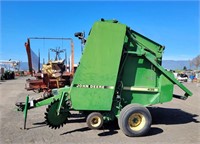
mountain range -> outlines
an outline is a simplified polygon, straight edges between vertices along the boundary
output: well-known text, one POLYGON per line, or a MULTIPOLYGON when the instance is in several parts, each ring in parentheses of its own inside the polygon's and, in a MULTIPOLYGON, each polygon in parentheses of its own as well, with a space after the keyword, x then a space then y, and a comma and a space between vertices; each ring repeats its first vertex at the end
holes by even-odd
POLYGON ((178 70, 183 70, 184 67, 186 67, 186 69, 194 69, 194 67, 192 66, 190 66, 190 62, 187 60, 164 60, 162 61, 162 65, 165 69, 178 70))
MULTIPOLYGON (((183 70, 184 66, 185 67, 188 69, 192 69, 195 67, 190 67, 190 62, 187 60, 164 60, 162 61, 162 65, 165 69, 178 70, 183 70)), ((20 65, 20 70, 26 70, 24 71, 28 70, 28 62, 21 62, 20 65)))

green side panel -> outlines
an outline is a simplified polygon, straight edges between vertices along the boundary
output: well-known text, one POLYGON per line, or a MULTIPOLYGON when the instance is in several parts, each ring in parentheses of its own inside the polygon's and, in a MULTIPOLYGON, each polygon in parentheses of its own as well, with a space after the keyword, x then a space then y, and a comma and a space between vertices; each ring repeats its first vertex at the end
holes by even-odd
POLYGON ((141 87, 139 86, 146 87, 156 87, 157 81, 157 75, 155 71, 154 70, 154 66, 148 61, 143 57, 139 57, 135 55, 129 55, 124 66, 122 76, 123 85, 126 86, 134 86, 141 87))
POLYGON ((165 76, 162 74, 161 75, 159 79, 159 88, 160 92, 159 103, 162 103, 171 101, 173 97, 173 92, 174 86, 172 82, 165 76))
POLYGON ((71 87, 71 91, 70 94, 72 103, 72 107, 77 110, 109 110, 111 109, 114 92, 114 89, 116 84, 119 67, 123 48, 126 31, 126 25, 121 24, 117 23, 105 22, 96 22, 92 28, 89 36, 86 43, 83 54, 81 58, 79 66, 76 71, 71 87), (108 85, 112 88, 107 88, 108 85))
POLYGON ((192 96, 192 92, 189 90, 182 84, 176 79, 175 78, 173 75, 169 74, 169 72, 168 72, 161 66, 157 63, 156 62, 152 56, 151 54, 147 53, 146 53, 145 57, 159 70, 162 74, 174 84, 175 84, 181 88, 185 93, 185 96, 192 96))
POLYGON ((142 92, 138 93, 140 92, 133 92, 132 95, 133 99, 132 99, 131 103, 138 103, 142 105, 147 106, 157 104, 159 103, 159 93, 154 93, 142 92))
MULTIPOLYGON (((124 65, 124 66, 121 79, 124 87, 128 87, 147 88, 156 88, 157 86, 157 80, 158 82, 157 74, 155 68, 145 57, 134 55, 129 54, 124 65)), ((158 92, 149 92, 141 91, 139 92, 135 91, 123 90, 122 93, 123 101, 122 105, 126 105, 132 103, 138 103, 144 105, 148 105, 152 104, 159 103, 159 96, 158 92)))
POLYGON ((122 105, 124 106, 131 103, 136 103, 140 104, 144 106, 147 106, 160 103, 160 94, 157 92, 154 93, 150 92, 140 91, 142 92, 134 91, 128 91, 124 90, 122 93, 123 101, 122 105))
POLYGON ((76 110, 110 110, 111 108, 112 103, 113 89, 98 89, 80 88, 73 88, 72 93, 73 91, 73 95, 71 95, 72 105, 72 107, 76 110))

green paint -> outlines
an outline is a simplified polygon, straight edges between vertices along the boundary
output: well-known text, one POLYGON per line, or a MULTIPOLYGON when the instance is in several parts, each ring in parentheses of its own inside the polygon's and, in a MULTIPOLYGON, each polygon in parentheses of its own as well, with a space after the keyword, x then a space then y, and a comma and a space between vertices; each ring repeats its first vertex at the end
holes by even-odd
POLYGON ((24 129, 26 129, 26 124, 28 111, 28 106, 29 100, 29 96, 27 96, 26 99, 24 111, 24 129))
POLYGON ((56 100, 61 98, 62 96, 63 91, 64 93, 68 93, 70 89, 70 88, 66 86, 67 87, 56 89, 57 93, 57 94, 52 97, 45 99, 36 103, 35 106, 35 107, 39 107, 43 106, 48 105, 52 102, 56 100))
MULTIPOLYGON (((118 23, 114 23, 105 21, 106 22, 96 22, 92 28, 89 36, 87 40, 83 54, 80 61, 80 64, 76 71, 73 81, 72 86, 75 84, 89 85, 102 86, 111 86, 115 87, 116 85, 118 73, 121 57, 125 36, 126 30, 126 26, 118 23)), ((113 99, 115 89, 88 88, 82 88, 72 87, 70 94, 73 108, 79 110, 111 110, 113 99)))
POLYGON ((61 96, 57 110, 57 115, 61 114, 60 113, 60 110, 62 105, 65 94, 65 92, 62 92, 61 96))

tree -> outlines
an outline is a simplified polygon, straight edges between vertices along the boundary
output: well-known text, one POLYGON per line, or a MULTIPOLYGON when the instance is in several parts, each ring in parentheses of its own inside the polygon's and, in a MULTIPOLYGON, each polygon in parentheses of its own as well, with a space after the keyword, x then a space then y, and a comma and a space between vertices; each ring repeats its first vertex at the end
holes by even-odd
POLYGON ((183 70, 187 70, 187 67, 185 66, 184 65, 183 70))
POLYGON ((191 71, 193 65, 192 60, 189 60, 189 65, 191 71))
POLYGON ((198 56, 192 59, 192 63, 196 68, 197 70, 200 65, 200 55, 198 55, 198 56))

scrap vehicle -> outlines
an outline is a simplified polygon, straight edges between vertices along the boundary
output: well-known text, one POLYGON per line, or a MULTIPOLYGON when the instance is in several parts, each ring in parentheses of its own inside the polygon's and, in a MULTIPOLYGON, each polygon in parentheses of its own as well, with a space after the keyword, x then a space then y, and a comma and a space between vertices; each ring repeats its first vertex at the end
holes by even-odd
POLYGON ((181 73, 179 74, 177 74, 177 80, 179 80, 181 82, 187 82, 188 81, 188 77, 187 74, 181 73))
POLYGON ((26 128, 27 113, 29 109, 31 109, 43 106, 48 105, 45 114, 45 119, 46 123, 50 128, 55 129, 59 128, 68 122, 68 119, 74 116, 73 112, 77 111, 86 117, 86 122, 89 128, 94 129, 100 129, 104 123, 111 121, 117 118, 119 127, 125 135, 133 137, 146 135, 151 128, 152 120, 151 114, 147 107, 157 104, 171 101, 174 98, 186 99, 193 94, 181 83, 174 77, 172 73, 167 71, 161 66, 162 62, 162 57, 165 47, 140 34, 124 24, 120 23, 116 20, 102 20, 95 22, 90 32, 86 42, 80 62, 75 74, 71 85, 57 89, 53 89, 51 95, 45 98, 37 100, 29 100, 29 96, 26 97, 26 101, 17 103, 16 104, 19 110, 24 112, 24 128, 26 128), (181 96, 174 95, 173 92, 174 85, 178 86, 186 93, 181 96))
POLYGON ((15 79, 15 72, 10 70, 6 70, 1 76, 1 80, 6 80, 15 79))
POLYGON ((1 73, 0 79, 3 80, 8 80, 15 79, 15 72, 19 71, 20 63, 20 61, 14 60, 8 59, 10 60, 0 60, 0 75, 1 73))
POLYGON ((39 92, 43 91, 47 89, 51 89, 56 88, 63 87, 66 85, 70 85, 74 74, 75 69, 74 62, 74 46, 73 39, 69 38, 41 38, 35 37, 33 38, 28 38, 26 43, 25 44, 26 49, 28 58, 29 71, 34 78, 35 79, 27 79, 26 82, 25 89, 39 92), (50 60, 50 58, 47 59, 49 59, 47 64, 44 64, 42 67, 42 71, 40 71, 40 60, 38 60, 38 72, 35 73, 35 71, 33 69, 32 51, 30 45, 30 41, 31 39, 56 40, 68 40, 70 41, 71 51, 71 58, 69 61, 69 66, 65 65, 65 60, 67 61, 67 59, 62 59, 58 55, 66 50, 62 49, 64 50, 60 50, 59 48, 54 49, 50 49, 51 51, 56 53, 55 60, 50 60))

